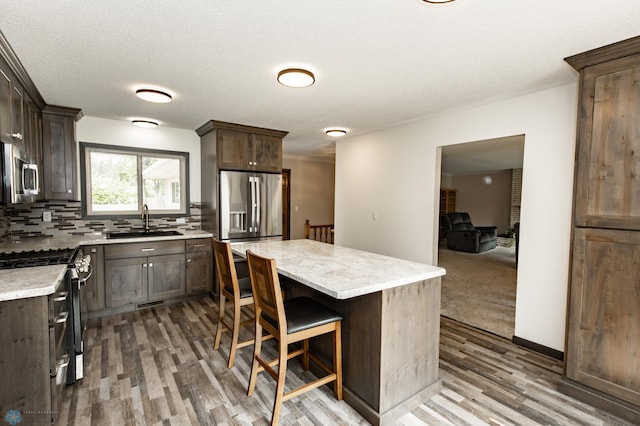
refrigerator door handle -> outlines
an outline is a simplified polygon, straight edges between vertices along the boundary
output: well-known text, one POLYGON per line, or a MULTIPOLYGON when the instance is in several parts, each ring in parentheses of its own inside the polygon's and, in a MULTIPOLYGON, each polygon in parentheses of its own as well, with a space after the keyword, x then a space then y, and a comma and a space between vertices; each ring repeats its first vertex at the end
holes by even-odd
POLYGON ((250 193, 251 215, 251 221, 249 229, 249 232, 257 232, 256 225, 257 208, 256 201, 256 177, 249 177, 250 187, 250 193))
POLYGON ((261 218, 262 209, 261 208, 261 187, 260 178, 256 176, 254 177, 255 191, 255 195, 254 202, 256 207, 254 219, 255 232, 257 233, 260 232, 261 218))

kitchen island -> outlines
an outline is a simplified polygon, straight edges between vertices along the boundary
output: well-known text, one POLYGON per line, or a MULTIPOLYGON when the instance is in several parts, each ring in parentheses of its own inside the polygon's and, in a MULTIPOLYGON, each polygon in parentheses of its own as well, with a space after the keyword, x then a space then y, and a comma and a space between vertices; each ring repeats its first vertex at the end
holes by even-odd
MULTIPOLYGON (((342 332, 344 399, 374 425, 388 424, 415 408, 440 390, 441 382, 438 376, 439 346, 440 278, 446 272, 442 268, 305 239, 297 240, 232 243, 232 250, 244 258, 248 249, 262 256, 275 259, 286 297, 311 296, 342 314, 344 319, 342 332)), ((330 341, 319 339, 317 346, 324 356, 329 356, 330 341)))

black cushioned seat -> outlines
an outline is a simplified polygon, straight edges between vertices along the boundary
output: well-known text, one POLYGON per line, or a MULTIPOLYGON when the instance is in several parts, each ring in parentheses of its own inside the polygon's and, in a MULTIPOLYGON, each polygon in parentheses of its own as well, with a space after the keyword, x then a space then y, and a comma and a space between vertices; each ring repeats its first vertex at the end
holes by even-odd
POLYGON ((497 244, 497 227, 493 226, 477 227, 472 224, 469 214, 465 212, 454 212, 442 216, 441 222, 447 242, 447 247, 451 250, 461 251, 473 253, 477 253, 493 249, 497 244))
MULTIPOLYGON (((286 314, 287 326, 287 333, 294 333, 318 326, 330 323, 335 321, 342 320, 342 316, 338 313, 308 297, 298 297, 284 301, 284 306, 286 314)), ((263 318, 277 328, 277 321, 267 316, 263 312, 263 318)))

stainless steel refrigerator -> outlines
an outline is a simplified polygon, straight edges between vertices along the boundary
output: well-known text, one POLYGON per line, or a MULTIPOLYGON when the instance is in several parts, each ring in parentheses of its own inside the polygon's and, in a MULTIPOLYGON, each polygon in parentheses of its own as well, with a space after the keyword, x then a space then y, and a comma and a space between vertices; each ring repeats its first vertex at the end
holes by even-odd
POLYGON ((220 239, 227 240, 275 239, 282 237, 282 179, 281 174, 277 174, 231 171, 220 171, 219 201, 220 239))

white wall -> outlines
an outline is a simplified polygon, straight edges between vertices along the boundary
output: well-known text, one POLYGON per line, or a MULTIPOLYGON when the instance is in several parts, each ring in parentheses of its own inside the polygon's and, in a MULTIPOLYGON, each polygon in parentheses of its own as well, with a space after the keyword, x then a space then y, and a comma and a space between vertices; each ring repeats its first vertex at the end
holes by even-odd
POLYGON ((438 116, 383 131, 337 141, 335 219, 336 243, 347 246, 426 263, 435 263, 437 259, 437 221, 440 180, 440 146, 521 134, 525 134, 522 199, 521 232, 516 309, 515 336, 561 351, 564 347, 576 121, 577 113, 577 84, 570 84, 504 101, 444 113, 438 116))
POLYGON ((141 148, 189 152, 189 164, 190 202, 201 202, 200 165, 200 139, 194 130, 187 130, 160 126, 152 129, 145 129, 134 126, 129 122, 85 116, 76 124, 77 141, 85 142, 141 148))

